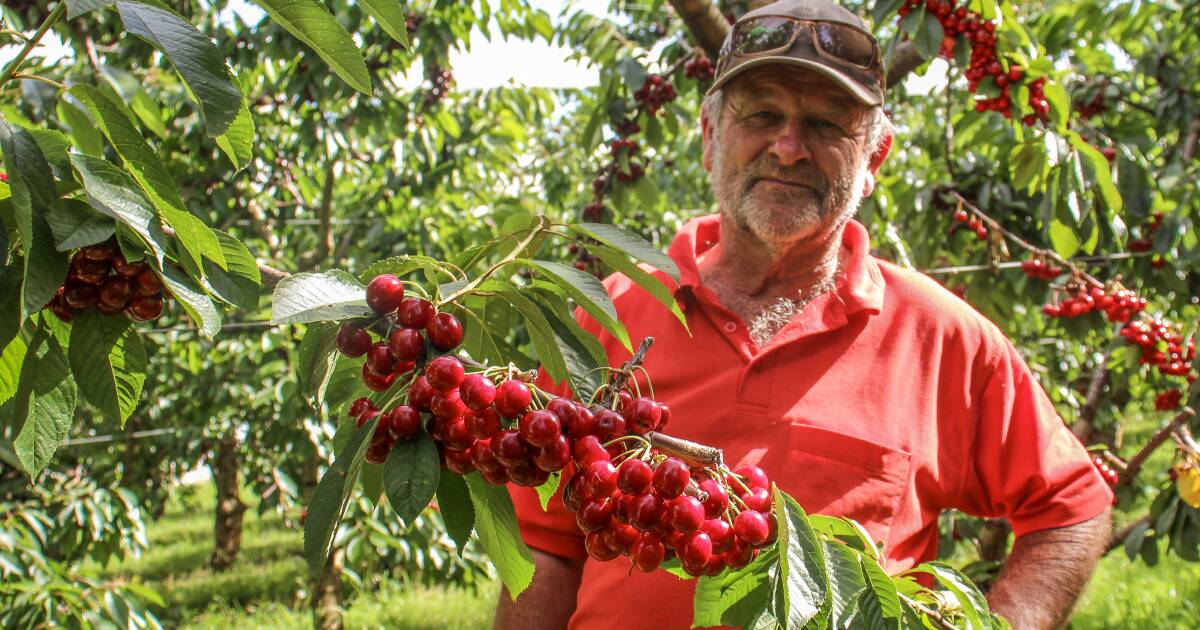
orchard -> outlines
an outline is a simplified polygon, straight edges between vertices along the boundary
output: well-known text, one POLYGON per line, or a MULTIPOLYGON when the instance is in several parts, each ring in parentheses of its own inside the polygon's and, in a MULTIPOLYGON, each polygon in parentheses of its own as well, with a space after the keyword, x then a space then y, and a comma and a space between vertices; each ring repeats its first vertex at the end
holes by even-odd
MULTIPOLYGON (((298 569, 278 607, 324 629, 350 626, 354 602, 418 587, 519 595, 536 572, 515 513, 510 488, 535 488, 544 510, 555 501, 573 515, 590 559, 640 572, 668 572, 695 585, 694 627, 1003 628, 985 597, 1011 547, 1009 523, 951 511, 941 517, 939 559, 890 575, 877 542, 854 520, 808 512, 752 461, 727 461, 721 446, 688 440, 689 421, 654 393, 654 339, 631 336, 601 279, 620 272, 645 291, 673 324, 690 325, 673 292, 680 269, 663 251, 683 221, 716 211, 703 163, 699 109, 731 22, 764 2, 701 0, 617 2, 597 14, 570 3, 418 0, 52 1, 6 1, 0 13, 0 619, 4 627, 179 627, 203 612, 162 582, 122 572, 172 543, 167 522, 189 496, 184 474, 209 471, 214 499, 196 554, 208 575, 255 583, 256 523, 276 522, 298 569), (565 48, 597 77, 588 88, 459 87, 451 53, 468 49, 473 31, 565 48), (577 315, 592 320, 624 350, 613 358, 577 315)), ((1108 562, 1170 586, 1171 600, 1112 608, 1128 591, 1094 578, 1092 588, 1118 594, 1079 608, 1073 627, 1190 627, 1200 623, 1193 601, 1200 593, 1171 572, 1200 577, 1200 455, 1195 340, 1200 312, 1200 30, 1200 3, 881 0, 843 4, 866 18, 881 45, 887 71, 886 111, 897 132, 875 189, 858 212, 875 256, 929 274, 991 320, 1012 340, 1116 497, 1108 562)), ((246 597, 241 613, 269 600, 246 597)))

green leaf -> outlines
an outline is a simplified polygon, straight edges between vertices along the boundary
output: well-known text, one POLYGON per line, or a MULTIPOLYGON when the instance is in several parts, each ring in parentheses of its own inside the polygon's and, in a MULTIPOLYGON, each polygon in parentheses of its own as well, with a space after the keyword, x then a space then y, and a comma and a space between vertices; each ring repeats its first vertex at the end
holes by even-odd
POLYGON ((363 496, 375 505, 379 504, 384 492, 383 473, 383 466, 374 464, 368 462, 364 464, 359 477, 359 481, 362 488, 363 496))
POLYGON ((642 88, 645 82, 647 75, 645 68, 635 59, 631 57, 625 57, 616 62, 616 69, 624 80, 628 91, 632 93, 642 88))
POLYGON ((1050 117, 1056 128, 1061 130, 1065 128, 1071 112, 1071 100, 1065 89, 1059 81, 1053 80, 1046 80, 1043 86, 1044 96, 1050 107, 1050 117))
POLYGON ((302 339, 297 352, 296 373, 301 393, 308 400, 315 401, 314 407, 318 408, 337 362, 338 356, 335 346, 336 335, 339 327, 337 324, 323 322, 309 325, 302 339))
POLYGON ((371 15, 380 26, 391 38, 408 49, 409 45, 407 34, 407 14, 397 0, 361 0, 359 4, 367 13, 371 15))
POLYGON ((692 628, 727 625, 745 628, 752 627, 754 622, 770 604, 771 588, 771 567, 777 567, 778 557, 772 550, 765 549, 749 565, 738 570, 728 570, 717 576, 700 578, 697 582, 693 606, 694 614, 692 628))
POLYGON ((249 311, 258 310, 261 285, 261 275, 254 257, 242 243, 227 233, 213 230, 228 269, 223 269, 209 259, 203 260, 207 286, 216 296, 228 303, 249 311))
POLYGON ((201 291, 194 281, 172 265, 166 265, 162 270, 160 277, 164 285, 174 299, 180 303, 204 336, 211 340, 221 329, 221 317, 211 299, 201 291))
POLYGON ((511 288, 497 283, 485 283, 485 285, 495 284, 499 286, 498 293, 515 307, 525 318, 525 324, 537 353, 548 374, 557 382, 561 382, 569 376, 561 348, 556 344, 553 330, 538 306, 530 300, 511 288))
POLYGON ((386 495, 392 507, 407 526, 411 526, 416 517, 429 505, 438 487, 441 468, 437 446, 429 435, 422 431, 415 438, 398 441, 393 447, 383 465, 383 477, 386 495))
POLYGON ((603 347, 595 337, 583 329, 577 324, 569 311, 564 313, 539 302, 538 304, 551 328, 566 366, 571 389, 581 398, 589 395, 599 389, 604 378, 598 368, 608 367, 607 354, 603 347))
POLYGON ((949 590, 959 602, 967 618, 968 628, 982 630, 990 626, 983 621, 990 617, 987 600, 974 584, 964 575, 952 566, 942 562, 926 562, 910 570, 909 573, 918 573, 922 572, 932 574, 937 582, 949 590))
POLYGON ((927 12, 924 16, 922 22, 915 35, 915 44, 922 57, 926 60, 934 59, 939 53, 944 36, 944 29, 936 15, 927 12))
POLYGON ((163 7, 134 1, 122 0, 117 2, 117 8, 125 27, 129 32, 142 38, 163 52, 185 81, 191 93, 200 104, 208 135, 215 137, 225 133, 237 116, 242 102, 242 94, 236 85, 220 51, 212 41, 179 15, 163 7))
POLYGON ((49 129, 35 129, 29 130, 44 157, 50 166, 53 177, 58 180, 57 193, 62 194, 64 185, 76 185, 72 178, 71 169, 68 157, 70 142, 67 136, 61 132, 49 129))
POLYGON ((780 619, 786 628, 800 628, 820 614, 829 596, 829 587, 822 545, 813 530, 804 511, 793 498, 776 488, 774 492, 774 504, 778 528, 777 548, 780 556, 780 587, 787 618, 780 619))
MULTIPOLYGON (((229 126, 224 133, 215 138, 217 145, 226 155, 235 169, 239 171, 249 164, 253 157, 253 147, 256 131, 253 117, 246 104, 247 97, 242 89, 243 97, 234 120, 229 126)), ((235 75, 234 80, 236 84, 241 85, 240 80, 235 75)))
POLYGON ((873 600, 872 609, 876 609, 880 623, 871 627, 898 628, 902 612, 901 604, 893 578, 887 575, 878 562, 871 558, 860 556, 860 565, 870 587, 869 592, 869 598, 873 600))
POLYGON ((667 308, 690 334, 685 315, 676 301, 673 292, 662 282, 657 278, 626 258, 624 254, 606 246, 584 245, 588 252, 600 258, 605 264, 629 278, 667 308))
POLYGON ((561 472, 553 472, 546 482, 536 487, 539 499, 540 506, 544 511, 548 509, 549 502, 559 488, 561 481, 561 472))
POLYGON ((531 551, 521 538, 512 501, 506 486, 491 486, 476 472, 465 477, 475 511, 475 527, 481 546, 496 567, 500 577, 510 596, 514 599, 528 587, 532 580, 535 569, 531 551))
POLYGON ((152 205, 130 177, 110 163, 100 158, 79 154, 71 154, 71 161, 82 181, 90 204, 93 208, 127 226, 140 237, 146 247, 150 248, 160 268, 170 243, 162 229, 152 205))
POLYGON ((65 353, 54 336, 46 334, 44 329, 39 329, 30 344, 22 364, 19 390, 5 407, 7 411, 0 414, 16 427, 16 436, 13 440, 14 450, 23 470, 32 477, 42 471, 69 433, 77 400, 76 385, 70 376, 65 353))
POLYGON ((628 230, 611 224, 582 223, 567 226, 572 232, 593 238, 613 248, 666 273, 677 282, 679 281, 679 271, 677 266, 671 258, 638 235, 628 230))
POLYGON ((367 95, 372 95, 371 79, 363 59, 351 36, 331 14, 315 0, 255 0, 270 16, 277 23, 312 49, 350 86, 367 95))
POLYGON ((102 156, 104 148, 104 144, 102 136, 95 127, 95 123, 89 118, 82 109, 64 97, 55 108, 60 121, 64 122, 74 140, 74 147, 78 150, 89 155, 102 156))
POLYGON ((448 474, 440 476, 436 495, 438 510, 444 523, 447 533, 457 546, 459 556, 461 557, 470 537, 475 525, 475 509, 464 477, 456 474, 448 474))
POLYGON ((115 223, 111 218, 100 214, 81 201, 74 199, 65 199, 50 207, 45 218, 54 238, 56 250, 64 252, 104 241, 113 236, 115 229, 115 223))
POLYGON ((1047 229, 1050 242, 1056 253, 1065 258, 1069 258, 1079 251, 1081 243, 1073 228, 1056 218, 1052 220, 1047 229))
POLYGON ((1070 143, 1086 161, 1089 172, 1099 188, 1100 196, 1110 211, 1115 213, 1121 211, 1124 205, 1121 194, 1113 182, 1112 173, 1109 163, 1102 153, 1075 132, 1070 132, 1066 135, 1070 143))
POLYGON ((22 299, 18 318, 24 320, 28 315, 41 309, 52 297, 65 278, 68 268, 66 257, 55 249, 52 233, 44 216, 55 204, 57 195, 49 166, 33 134, 22 128, 0 120, 0 148, 3 152, 5 168, 9 177, 8 183, 17 231, 21 238, 24 255, 23 281, 21 285, 22 299))
POLYGON ((113 4, 114 0, 66 0, 67 8, 67 19, 71 20, 101 7, 113 4))
POLYGON ((304 555, 311 574, 315 576, 320 574, 329 556, 334 540, 334 535, 343 515, 364 462, 364 455, 379 418, 374 418, 357 429, 344 449, 339 452, 332 467, 325 472, 313 494, 307 510, 304 526, 304 555))
POLYGON ((9 340, 0 355, 0 405, 6 403, 19 390, 21 369, 27 352, 27 345, 21 337, 17 336, 9 340))
POLYGON ((837 628, 846 627, 848 622, 853 616, 858 595, 866 586, 858 553, 847 545, 831 541, 821 541, 824 546, 827 570, 830 580, 831 605, 830 614, 830 627, 837 628))
POLYGON ((345 319, 370 315, 373 311, 367 306, 365 287, 346 271, 335 269, 320 273, 298 273, 283 279, 277 286, 273 294, 272 322, 276 324, 299 323, 345 319))
POLYGON ((564 289, 572 299, 603 326, 632 353, 632 347, 626 329, 619 320, 615 308, 606 290, 599 280, 590 274, 557 262, 522 259, 518 259, 519 263, 527 265, 545 273, 550 279, 564 289))
POLYGON ((128 318, 105 316, 90 309, 77 315, 72 324, 68 357, 74 377, 82 397, 108 417, 118 419, 122 426, 137 406, 146 376, 147 357, 140 337, 128 318))

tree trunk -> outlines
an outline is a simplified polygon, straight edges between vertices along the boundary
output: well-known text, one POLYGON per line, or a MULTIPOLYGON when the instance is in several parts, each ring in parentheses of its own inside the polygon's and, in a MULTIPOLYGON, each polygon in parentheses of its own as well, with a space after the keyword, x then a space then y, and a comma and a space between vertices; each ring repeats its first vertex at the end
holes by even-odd
POLYGON ((1003 519, 989 519, 984 524, 980 532, 980 556, 982 560, 1001 562, 1005 560, 1008 554, 1008 538, 1011 528, 1007 520, 1003 519))
POLYGON ((340 549, 335 549, 329 562, 325 564, 320 577, 315 586, 312 599, 313 627, 317 630, 342 630, 342 593, 341 576, 344 560, 344 552, 340 549))
POLYGON ((215 547, 210 563, 214 571, 223 571, 229 568, 235 561, 241 546, 243 514, 247 507, 240 498, 239 461, 237 450, 238 444, 236 437, 227 434, 219 441, 214 463, 210 464, 217 490, 217 500, 215 526, 215 547))

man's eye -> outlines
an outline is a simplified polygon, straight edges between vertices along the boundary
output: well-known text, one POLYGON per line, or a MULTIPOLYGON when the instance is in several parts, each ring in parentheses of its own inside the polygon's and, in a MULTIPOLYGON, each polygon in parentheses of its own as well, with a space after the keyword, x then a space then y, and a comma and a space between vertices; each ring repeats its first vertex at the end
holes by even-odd
POLYGON ((824 119, 809 119, 808 124, 816 130, 824 134, 840 135, 844 132, 841 127, 834 122, 824 119))
POLYGON ((752 112, 746 119, 752 122, 763 123, 772 122, 779 118, 777 112, 766 110, 752 112))

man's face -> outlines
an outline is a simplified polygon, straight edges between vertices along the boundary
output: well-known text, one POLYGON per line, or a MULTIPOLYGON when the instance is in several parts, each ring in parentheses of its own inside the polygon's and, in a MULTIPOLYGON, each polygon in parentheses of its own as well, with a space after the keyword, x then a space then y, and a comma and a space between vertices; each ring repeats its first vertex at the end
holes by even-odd
POLYGON ((867 187, 866 142, 869 111, 836 84, 817 73, 784 66, 766 66, 739 77, 725 87, 725 100, 719 120, 705 121, 705 165, 710 169, 714 192, 723 213, 764 242, 782 246, 817 235, 853 215, 867 187))

